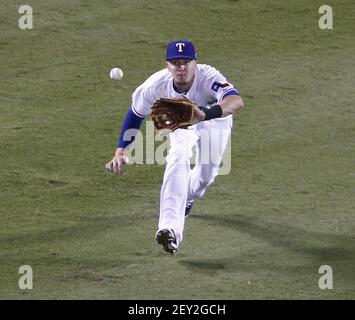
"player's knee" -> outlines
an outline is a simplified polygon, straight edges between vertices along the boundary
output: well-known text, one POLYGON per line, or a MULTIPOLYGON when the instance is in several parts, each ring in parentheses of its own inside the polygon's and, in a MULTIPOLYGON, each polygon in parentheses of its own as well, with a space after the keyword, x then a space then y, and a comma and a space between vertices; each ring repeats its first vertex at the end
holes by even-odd
POLYGON ((215 177, 201 177, 199 181, 200 185, 200 186, 202 189, 206 188, 214 182, 215 177))
POLYGON ((214 167, 207 171, 209 172, 204 174, 202 172, 199 179, 199 181, 201 188, 206 188, 213 183, 215 179, 218 174, 219 169, 218 167, 214 167))

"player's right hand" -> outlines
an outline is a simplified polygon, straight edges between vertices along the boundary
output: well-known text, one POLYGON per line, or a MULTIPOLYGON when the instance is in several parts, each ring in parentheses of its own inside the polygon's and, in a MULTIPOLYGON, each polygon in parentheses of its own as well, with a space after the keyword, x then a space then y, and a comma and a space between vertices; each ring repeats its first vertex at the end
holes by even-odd
POLYGON ((127 162, 128 164, 128 159, 124 154, 124 153, 123 149, 119 148, 116 151, 114 158, 105 165, 106 169, 106 170, 117 175, 122 175, 123 171, 123 167, 127 162))

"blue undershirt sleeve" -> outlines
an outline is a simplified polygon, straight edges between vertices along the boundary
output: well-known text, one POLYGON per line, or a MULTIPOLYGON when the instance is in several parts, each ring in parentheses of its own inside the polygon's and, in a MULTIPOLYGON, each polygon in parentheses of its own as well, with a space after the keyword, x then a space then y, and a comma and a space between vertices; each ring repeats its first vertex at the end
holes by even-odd
POLYGON ((135 139, 135 137, 144 119, 138 116, 132 111, 132 107, 130 107, 123 122, 120 135, 118 141, 117 147, 120 148, 125 148, 132 143, 135 139))

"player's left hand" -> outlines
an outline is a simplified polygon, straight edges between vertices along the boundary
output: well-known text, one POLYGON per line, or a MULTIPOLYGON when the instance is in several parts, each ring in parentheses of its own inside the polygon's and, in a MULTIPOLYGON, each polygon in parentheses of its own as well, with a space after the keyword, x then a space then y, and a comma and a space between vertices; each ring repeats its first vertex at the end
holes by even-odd
POLYGON ((202 111, 196 106, 195 105, 194 112, 194 113, 192 121, 193 124, 203 121, 205 118, 205 113, 202 111))

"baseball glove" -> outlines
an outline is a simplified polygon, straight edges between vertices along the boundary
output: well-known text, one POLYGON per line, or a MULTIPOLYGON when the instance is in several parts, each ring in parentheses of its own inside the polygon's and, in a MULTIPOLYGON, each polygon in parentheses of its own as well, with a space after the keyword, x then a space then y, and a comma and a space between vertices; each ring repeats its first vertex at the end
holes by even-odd
POLYGON ((175 99, 161 98, 156 101, 152 107, 151 117, 154 123, 154 128, 162 133, 172 132, 178 128, 186 128, 192 124, 194 114, 195 106, 191 101, 185 98, 183 99, 175 99))

